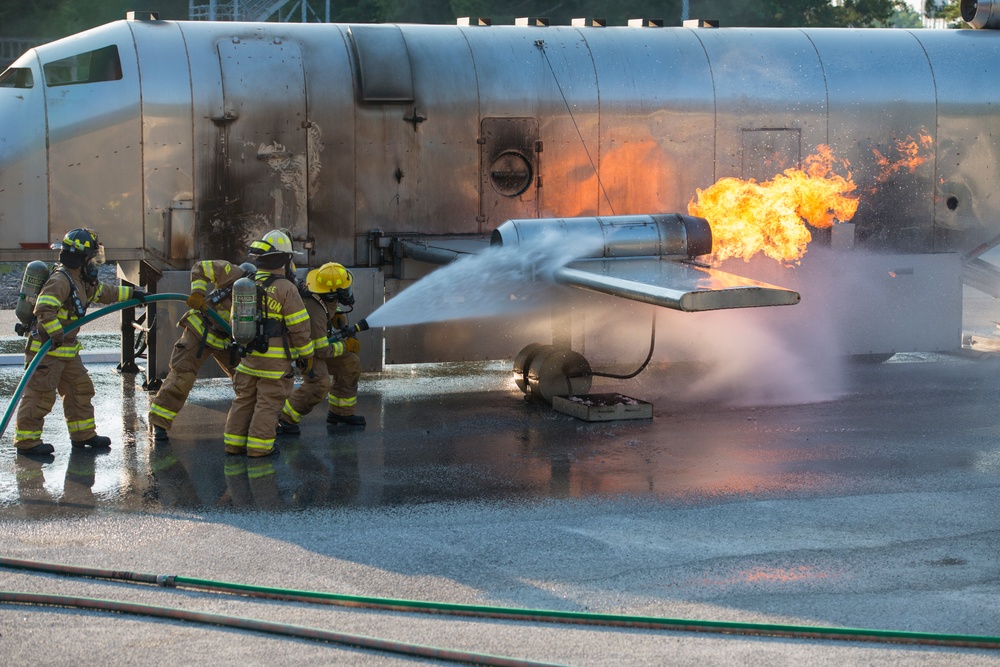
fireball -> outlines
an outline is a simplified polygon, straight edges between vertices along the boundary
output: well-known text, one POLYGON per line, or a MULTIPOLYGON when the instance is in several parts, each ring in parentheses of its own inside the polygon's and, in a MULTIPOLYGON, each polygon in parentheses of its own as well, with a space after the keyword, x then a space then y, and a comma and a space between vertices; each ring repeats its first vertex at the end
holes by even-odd
POLYGON ((731 257, 740 257, 748 261, 754 254, 762 253, 782 263, 797 264, 805 252, 812 237, 809 227, 818 229, 830 227, 837 221, 849 221, 854 215, 858 206, 856 188, 849 171, 845 177, 833 171, 837 165, 847 169, 848 163, 835 161, 828 146, 819 146, 817 154, 807 157, 802 168, 789 168, 769 181, 759 183, 752 179, 723 178, 706 190, 698 189, 688 208, 688 213, 708 219, 713 235, 713 258, 720 262, 731 257))
MULTIPOLYGON (((732 257, 741 257, 746 261, 759 252, 787 265, 798 264, 812 238, 810 228, 821 229, 852 219, 858 208, 859 196, 846 160, 836 160, 828 146, 819 145, 816 154, 805 158, 802 168, 789 168, 763 184, 751 179, 724 178, 705 190, 698 189, 688 208, 688 213, 707 219, 713 233, 713 258, 717 263, 732 257), (847 175, 837 174, 837 168, 847 175)), ((883 150, 874 149, 875 185, 866 192, 873 194, 898 173, 914 173, 918 167, 932 158, 933 138, 922 130, 916 138, 908 136, 883 150)))

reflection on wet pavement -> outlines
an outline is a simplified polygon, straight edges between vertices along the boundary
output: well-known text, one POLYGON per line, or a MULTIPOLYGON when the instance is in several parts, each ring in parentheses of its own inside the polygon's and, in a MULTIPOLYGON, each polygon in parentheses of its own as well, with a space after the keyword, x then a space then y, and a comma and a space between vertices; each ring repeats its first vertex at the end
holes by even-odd
MULTIPOLYGON (((970 440, 947 445, 956 422, 969 429, 992 427, 991 397, 995 394, 993 363, 954 358, 856 367, 849 372, 853 389, 837 400, 804 405, 737 408, 685 401, 684 390, 692 371, 679 367, 657 370, 641 382, 611 387, 655 403, 653 420, 587 423, 553 411, 545 404, 525 403, 504 363, 400 367, 363 377, 357 411, 367 417, 368 428, 326 425, 322 410, 305 416, 299 436, 279 436, 280 455, 258 460, 224 455, 221 434, 232 395, 227 379, 199 380, 166 443, 154 444, 146 433, 149 395, 140 388, 141 377, 120 376, 110 364, 92 364, 99 432, 112 438, 112 450, 104 453, 71 450, 59 402, 45 423, 45 439, 57 446, 53 461, 42 463, 13 453, 11 425, 0 450, 0 517, 76 516, 94 512, 193 512, 209 508, 280 511, 316 507, 398 505, 461 500, 533 502, 549 498, 629 495, 686 503, 740 496, 772 497, 890 489, 901 476, 968 468, 983 459, 982 442, 970 440), (922 439, 922 457, 905 456, 913 438, 922 439)), ((23 371, 17 367, 0 369, 0 387, 13 387, 23 371)))

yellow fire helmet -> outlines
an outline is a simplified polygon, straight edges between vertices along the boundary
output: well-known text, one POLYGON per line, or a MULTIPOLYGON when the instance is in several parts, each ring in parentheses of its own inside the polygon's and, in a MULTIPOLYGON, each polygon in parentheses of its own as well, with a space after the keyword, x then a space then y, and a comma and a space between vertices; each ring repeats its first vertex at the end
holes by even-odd
MULTIPOLYGON (((354 301, 352 286, 353 282, 353 274, 341 264, 330 262, 308 272, 306 278, 306 286, 313 293, 323 295, 329 295, 345 305, 353 305, 354 301)), ((333 300, 331 297, 325 300, 333 300)))
POLYGON ((250 255, 269 255, 275 253, 281 253, 289 255, 298 254, 293 251, 291 239, 287 233, 281 230, 272 230, 264 235, 262 239, 253 242, 250 247, 250 255))

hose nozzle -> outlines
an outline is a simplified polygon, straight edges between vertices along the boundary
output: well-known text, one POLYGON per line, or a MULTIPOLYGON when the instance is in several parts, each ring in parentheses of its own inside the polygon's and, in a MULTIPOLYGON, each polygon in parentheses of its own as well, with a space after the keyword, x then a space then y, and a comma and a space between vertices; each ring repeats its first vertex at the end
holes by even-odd
POLYGON ((369 330, 369 326, 366 320, 363 319, 358 322, 335 331, 333 335, 329 338, 330 342, 342 341, 348 338, 354 337, 357 333, 369 330))

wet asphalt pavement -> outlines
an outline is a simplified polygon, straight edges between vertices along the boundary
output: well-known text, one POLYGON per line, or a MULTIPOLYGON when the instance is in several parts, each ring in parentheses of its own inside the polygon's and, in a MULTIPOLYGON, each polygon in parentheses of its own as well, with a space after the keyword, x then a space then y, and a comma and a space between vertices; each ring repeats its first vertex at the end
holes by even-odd
MULTIPOLYGON (((281 437, 279 457, 250 461, 223 455, 221 433, 232 392, 224 380, 200 380, 166 444, 152 444, 146 433, 147 395, 131 376, 118 376, 112 364, 92 364, 100 432, 114 440, 110 453, 71 452, 58 405, 46 424, 46 437, 58 450, 50 463, 14 456, 9 426, 0 453, 0 544, 3 557, 368 596, 685 618, 1000 636, 1000 360, 990 355, 899 355, 883 365, 848 364, 836 396, 809 404, 743 405, 691 393, 705 369, 683 364, 653 368, 637 381, 595 384, 595 391, 618 391, 654 403, 652 420, 587 423, 522 400, 506 363, 402 367, 363 377, 358 405, 368 427, 327 426, 320 411, 305 417, 300 437, 281 437)), ((0 589, 119 599, 260 618, 479 652, 576 665, 646 664, 1000 664, 998 650, 558 626, 311 606, 0 570, 0 589)), ((184 623, 58 608, 0 605, 0 654, 5 664, 185 664, 415 664, 411 658, 184 623)), ((21 370, 0 367, 0 407, 5 408, 21 370)), ((975 325, 993 327, 987 313, 975 325)))

